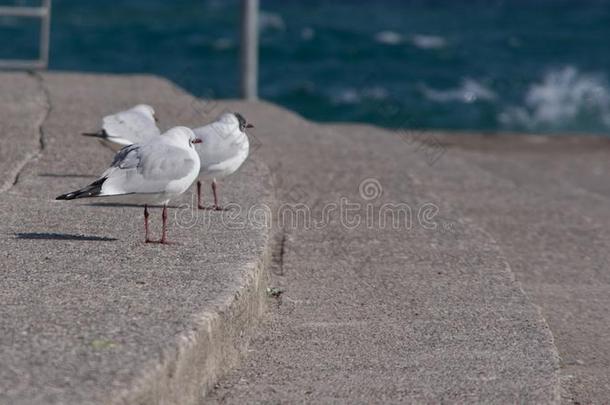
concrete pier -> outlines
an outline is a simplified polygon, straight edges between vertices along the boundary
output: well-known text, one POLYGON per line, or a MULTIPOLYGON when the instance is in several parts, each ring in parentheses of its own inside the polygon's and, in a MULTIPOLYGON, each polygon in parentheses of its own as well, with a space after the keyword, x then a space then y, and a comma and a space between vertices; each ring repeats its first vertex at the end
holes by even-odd
MULTIPOLYGON (((0 205, 0 366, 0 404, 166 403, 171 404, 197 403, 223 372, 235 365, 247 347, 247 335, 263 311, 265 299, 264 271, 271 259, 271 229, 228 218, 231 213, 193 210, 193 193, 189 192, 170 209, 169 239, 175 244, 166 246, 144 244, 141 207, 101 205, 85 199, 65 203, 53 200, 59 193, 80 187, 94 180, 112 160, 113 152, 90 138, 80 137, 80 131, 98 129, 101 116, 145 100, 154 105, 163 123, 193 125, 205 119, 193 107, 195 100, 168 82, 150 77, 115 77, 53 74, 43 75, 10 74, 0 76, 3 99, 0 144, 4 182, 0 205)), ((273 207, 274 198, 267 167, 254 155, 239 174, 221 183, 223 200, 250 206, 261 203, 273 207)), ((154 236, 160 235, 160 209, 150 210, 154 236)), ((208 184, 205 191, 208 202, 211 197, 208 184)))
POLYGON ((366 125, 317 124, 267 102, 198 100, 163 79, 141 76, 9 73, 0 75, 0 170, 4 173, 0 198, 0 404, 93 403, 401 403, 426 402, 543 403, 602 403, 609 395, 610 304, 607 223, 610 219, 607 153, 610 143, 602 138, 453 134, 382 129, 366 125), (193 212, 190 191, 171 212, 170 238, 180 243, 174 247, 148 246, 141 243, 141 208, 58 202, 53 197, 91 181, 110 161, 113 152, 78 133, 98 127, 101 116, 143 101, 155 105, 162 127, 204 124, 226 109, 241 112, 253 125, 250 160, 240 172, 222 182, 222 198, 237 205, 227 213, 193 212), (270 207, 272 227, 262 226, 247 215, 251 208, 270 207))

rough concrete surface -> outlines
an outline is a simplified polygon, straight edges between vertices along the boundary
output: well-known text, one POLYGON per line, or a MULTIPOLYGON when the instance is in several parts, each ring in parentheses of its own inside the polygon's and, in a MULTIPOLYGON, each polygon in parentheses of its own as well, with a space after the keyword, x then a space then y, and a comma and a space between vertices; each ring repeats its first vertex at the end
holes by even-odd
MULTIPOLYGON (((465 144, 458 152, 476 167, 471 173, 487 186, 479 195, 479 202, 469 201, 467 209, 496 236, 511 259, 510 264, 522 282, 528 295, 539 305, 555 336, 555 341, 561 356, 562 400, 566 403, 595 404, 607 403, 610 396, 610 274, 610 261, 608 255, 610 248, 610 198, 607 177, 610 167, 607 157, 610 149, 610 140, 602 138, 571 138, 561 139, 543 138, 533 145, 524 138, 519 142, 510 142, 506 139, 498 139, 490 149, 465 144), (497 208, 503 215, 493 218, 489 211, 480 209, 483 203, 497 208), (512 143, 513 147, 502 146, 512 143)), ((461 195, 454 200, 457 205, 463 201, 461 195)))
POLYGON ((3 78, 0 82, 0 128, 0 171, 3 175, 0 181, 0 192, 4 192, 12 186, 24 164, 37 155, 42 147, 41 143, 40 124, 46 116, 48 110, 46 96, 41 90, 37 79, 31 75, 12 73, 4 73, 3 78))
MULTIPOLYGON (((176 203, 182 208, 170 210, 169 239, 177 243, 167 246, 143 244, 142 208, 136 207, 92 205, 92 200, 54 201, 55 196, 87 184, 109 164, 113 152, 78 133, 98 128, 102 116, 142 101, 154 103, 165 126, 177 123, 191 125, 209 121, 192 107, 193 98, 164 80, 149 77, 58 74, 2 74, 1 138, 3 174, 12 175, 12 168, 19 168, 0 198, 0 404, 76 404, 99 403, 182 404, 199 402, 218 374, 235 364, 246 346, 248 333, 264 307, 264 268, 270 258, 270 229, 244 220, 244 212, 192 211, 192 192, 176 203)), ((274 199, 268 169, 254 156, 238 174, 221 182, 222 200, 246 205, 263 204, 272 206, 274 199)), ((151 210, 154 233, 160 234, 160 209, 151 210)))
MULTIPOLYGON (((607 231, 610 219, 608 185, 604 178, 609 168, 607 157, 610 139, 587 137, 462 136, 443 134, 426 134, 447 145, 446 156, 429 169, 417 171, 426 186, 489 232, 502 248, 510 265, 527 294, 540 309, 550 327, 561 358, 561 398, 563 403, 596 404, 606 403, 610 395, 610 337, 610 265, 608 255, 610 248, 610 235, 607 231), (469 170, 456 170, 455 160, 467 162, 469 170)), ((364 136, 396 136, 385 131, 353 126, 341 126, 341 132, 352 134, 359 132, 364 136)))
POLYGON ((530 137, 456 136, 408 131, 387 131, 365 125, 325 125, 312 123, 291 112, 267 103, 197 100, 163 80, 146 77, 53 74, 41 76, 12 76, 10 85, 38 86, 26 115, 43 126, 21 124, 24 138, 32 142, 8 157, 25 165, 0 199, 3 250, 0 319, 0 403, 61 403, 183 403, 177 396, 200 401, 206 388, 218 381, 204 403, 604 403, 608 395, 608 292, 606 208, 610 190, 605 182, 607 142, 602 140, 530 137), (155 105, 162 123, 194 125, 209 121, 225 109, 240 111, 257 127, 251 133, 251 160, 241 173, 222 182, 222 199, 241 203, 221 216, 200 216, 194 228, 191 210, 177 210, 169 233, 180 249, 141 245, 141 210, 51 201, 54 196, 90 181, 107 163, 112 152, 77 135, 78 131, 98 128, 100 116, 142 100, 155 105), (236 219, 274 204, 273 187, 279 206, 270 212, 275 232, 255 226, 233 229, 236 219), (254 326, 263 306, 263 263, 270 263, 270 285, 275 293, 261 324, 254 326), (235 297, 243 284, 251 288, 235 297), (45 93, 51 108, 47 117, 45 93), (249 355, 239 363, 241 350, 249 355))
POLYGON ((455 188, 477 185, 467 174, 472 168, 462 159, 445 152, 441 159, 448 167, 435 172, 420 144, 389 136, 369 126, 353 126, 360 131, 310 123, 281 109, 261 105, 248 111, 262 145, 258 151, 272 169, 281 204, 303 204, 309 207, 312 217, 326 225, 316 230, 294 223, 280 223, 284 233, 281 265, 273 271, 271 284, 285 290, 251 344, 249 359, 221 381, 209 397, 212 403, 526 403, 555 403, 559 401, 559 361, 553 338, 539 310, 524 293, 509 264, 509 259, 499 242, 461 206, 439 192, 430 181, 448 169, 450 176, 465 175, 454 183, 455 188), (412 211, 412 224, 394 229, 379 222, 377 214, 385 204, 406 204, 412 211), (323 208, 343 200, 357 205, 344 222, 337 210, 325 217, 323 208), (353 227, 353 212, 360 213, 361 223, 353 227))

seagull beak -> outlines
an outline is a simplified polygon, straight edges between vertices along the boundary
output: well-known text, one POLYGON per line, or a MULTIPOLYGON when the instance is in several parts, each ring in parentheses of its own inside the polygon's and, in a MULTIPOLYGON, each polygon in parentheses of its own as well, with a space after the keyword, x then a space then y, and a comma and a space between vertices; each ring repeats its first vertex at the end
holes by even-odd
POLYGON ((202 143, 202 140, 200 139, 195 139, 190 142, 194 144, 201 143, 202 143))
POLYGON ((254 125, 250 124, 248 124, 247 123, 246 128, 254 128, 254 125))

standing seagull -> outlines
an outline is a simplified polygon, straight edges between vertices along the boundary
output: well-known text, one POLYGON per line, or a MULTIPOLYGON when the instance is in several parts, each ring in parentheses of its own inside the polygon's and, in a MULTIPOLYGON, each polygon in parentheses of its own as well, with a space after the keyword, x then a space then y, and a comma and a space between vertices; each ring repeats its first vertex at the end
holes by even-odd
MULTIPOLYGON (((253 128, 240 113, 224 113, 215 122, 193 130, 196 136, 203 143, 195 146, 201 160, 200 178, 210 179, 214 198, 213 210, 221 210, 218 200, 216 180, 222 178, 235 172, 248 157, 249 149, 248 137, 245 132, 247 128, 253 128)), ((202 182, 197 180, 198 209, 205 209, 201 200, 201 194, 202 182)))
POLYGON ((104 116, 102 128, 99 132, 93 133, 84 133, 82 135, 96 137, 105 142, 109 142, 123 146, 144 142, 153 137, 160 135, 160 131, 156 124, 157 119, 153 107, 145 104, 139 104, 127 110, 111 115, 104 116))
POLYGON ((167 243, 167 203, 186 191, 197 177, 200 170, 200 159, 192 144, 200 143, 191 129, 184 127, 175 127, 158 137, 153 138, 148 142, 124 147, 115 156, 110 168, 105 171, 98 180, 79 190, 58 196, 56 200, 69 200, 79 198, 112 196, 114 200, 132 203, 144 204, 145 243, 167 243), (148 205, 163 204, 162 220, 162 238, 157 242, 150 239, 148 235, 148 205))

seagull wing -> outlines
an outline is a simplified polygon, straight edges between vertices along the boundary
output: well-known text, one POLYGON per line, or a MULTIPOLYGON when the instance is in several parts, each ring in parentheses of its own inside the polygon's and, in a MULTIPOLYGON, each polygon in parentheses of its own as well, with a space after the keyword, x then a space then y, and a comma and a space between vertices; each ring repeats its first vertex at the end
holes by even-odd
POLYGON ((171 182, 180 180, 192 174, 199 166, 193 157, 184 149, 158 142, 152 142, 147 144, 126 146, 117 153, 110 168, 101 176, 107 180, 102 185, 101 195, 112 195, 136 193, 159 193, 167 191, 171 182))
POLYGON ((136 143, 141 143, 146 141, 153 137, 160 135, 160 131, 154 120, 139 111, 132 109, 104 117, 103 122, 103 129, 107 135, 108 139, 113 142, 124 145, 128 145, 136 143))

